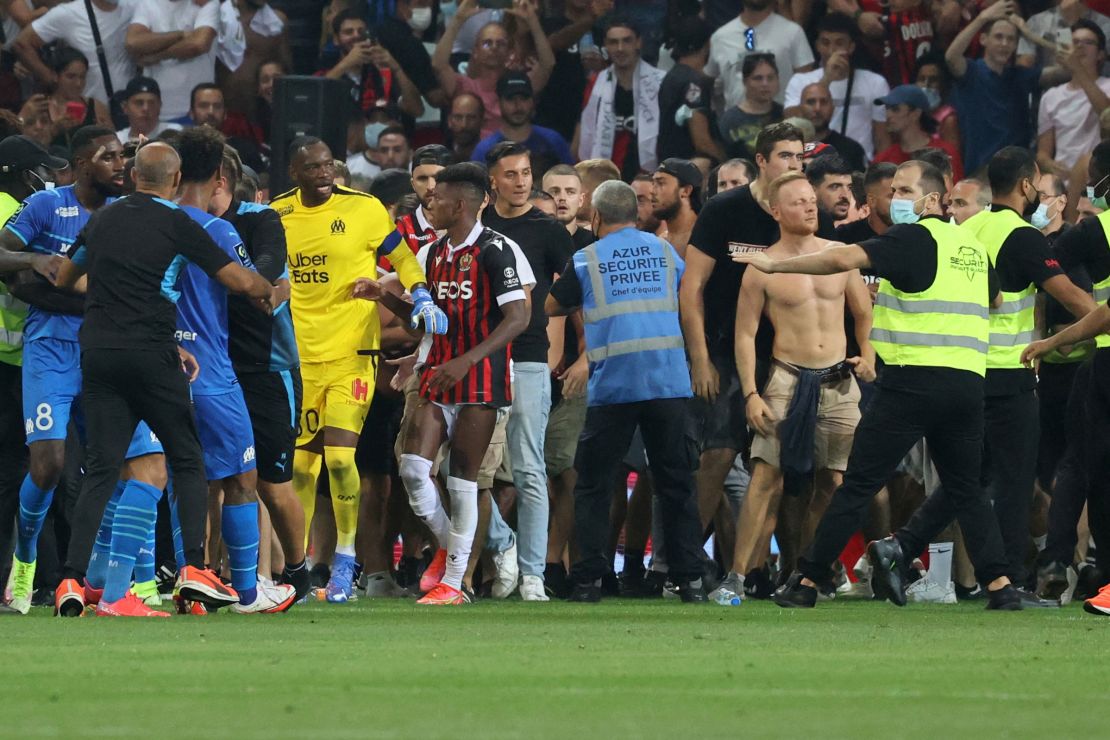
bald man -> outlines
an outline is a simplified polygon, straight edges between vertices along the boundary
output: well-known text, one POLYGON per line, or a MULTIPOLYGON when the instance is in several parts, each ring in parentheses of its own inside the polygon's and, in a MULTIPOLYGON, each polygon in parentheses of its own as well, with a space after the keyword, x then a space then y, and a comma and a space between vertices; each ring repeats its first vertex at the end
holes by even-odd
MULTIPOLYGON (((180 158, 168 144, 152 143, 139 150, 134 167, 135 194, 102 207, 91 218, 69 252, 72 261, 61 269, 57 283, 69 288, 87 271, 88 289, 85 318, 79 336, 87 435, 86 474, 73 518, 73 528, 62 582, 56 592, 55 612, 61 616, 81 616, 86 600, 83 581, 98 527, 114 488, 131 435, 140 420, 146 421, 163 444, 174 478, 186 565, 179 571, 176 589, 182 598, 217 607, 236 603, 239 596, 204 565, 207 483, 201 447, 190 404, 189 383, 199 372, 194 358, 177 346, 176 277, 184 258, 234 292, 244 294, 269 309, 275 289, 264 278, 234 261, 212 241, 201 226, 170 202, 181 180, 180 158)), ((137 532, 153 525, 165 481, 131 479, 117 504, 128 509, 137 532)), ((113 530, 108 578, 112 583, 116 569, 131 569, 144 538, 131 535, 130 528, 113 530)), ((169 616, 151 609, 129 591, 119 599, 100 599, 97 615, 127 617, 169 616)))

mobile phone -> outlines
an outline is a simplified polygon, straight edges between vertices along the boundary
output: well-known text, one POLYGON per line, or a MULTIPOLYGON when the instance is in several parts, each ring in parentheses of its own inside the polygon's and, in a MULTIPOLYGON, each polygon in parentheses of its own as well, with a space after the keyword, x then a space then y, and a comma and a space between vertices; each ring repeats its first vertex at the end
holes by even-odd
POLYGON ((513 0, 478 0, 478 7, 486 9, 511 9, 513 6, 513 0))
POLYGON ((86 103, 78 101, 76 102, 71 101, 66 103, 66 116, 71 120, 79 122, 83 121, 87 112, 87 107, 86 103))

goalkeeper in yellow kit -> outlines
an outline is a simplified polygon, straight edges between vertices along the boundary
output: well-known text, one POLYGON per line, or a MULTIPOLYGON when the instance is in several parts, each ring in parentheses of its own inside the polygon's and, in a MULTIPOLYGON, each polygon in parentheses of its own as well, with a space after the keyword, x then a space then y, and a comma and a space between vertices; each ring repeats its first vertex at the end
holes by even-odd
POLYGON ((293 322, 301 364, 303 399, 298 418, 298 440, 293 462, 293 483, 305 510, 306 529, 310 527, 321 464, 326 460, 337 531, 337 546, 330 579, 325 592, 328 601, 342 603, 351 598, 360 483, 355 463, 355 448, 373 396, 380 335, 376 303, 351 296, 356 278, 375 275, 379 256, 386 256, 413 297, 413 327, 422 322, 427 332, 445 334, 448 319, 434 304, 425 286, 425 274, 378 199, 334 184, 334 161, 328 145, 313 137, 302 137, 291 144, 289 173, 298 187, 274 198, 270 204, 280 215, 286 233, 293 322))

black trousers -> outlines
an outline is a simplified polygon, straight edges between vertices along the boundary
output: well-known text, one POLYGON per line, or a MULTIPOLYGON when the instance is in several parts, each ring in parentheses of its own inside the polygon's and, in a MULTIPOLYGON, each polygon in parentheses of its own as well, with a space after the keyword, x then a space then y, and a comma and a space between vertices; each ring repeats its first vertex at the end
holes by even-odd
MULTIPOLYGON (((1060 388, 1053 387, 1047 395, 1041 389, 1047 376, 1052 386, 1058 381, 1056 368, 1065 366, 1053 366, 1046 377, 1046 364, 1041 364, 1038 393, 1041 398, 1042 436, 1042 456, 1046 448, 1044 436, 1051 433, 1064 443, 1064 450, 1055 463, 1045 549, 1039 554, 1038 563, 1043 566, 1056 561, 1069 566, 1073 562, 1077 539, 1077 525, 1087 498, 1086 409, 1093 368, 1093 359, 1078 366, 1072 366, 1075 370, 1065 403, 1045 404, 1045 395, 1058 396, 1060 388), (1051 415, 1056 426, 1050 431, 1046 423, 1046 415, 1051 415)), ((1044 465, 1043 457, 1039 464, 1044 465)))
POLYGON ((668 569, 673 581, 693 580, 701 576, 700 548, 701 534, 693 476, 698 464, 697 444, 690 430, 689 399, 661 399, 631 403, 589 407, 574 463, 579 474, 575 489, 575 536, 578 547, 578 559, 572 564, 571 577, 575 583, 589 583, 600 579, 608 570, 606 552, 609 533, 609 515, 613 479, 639 425, 653 478, 654 494, 660 498, 664 537, 667 549, 668 569))
POLYGON ((814 542, 798 563, 802 575, 818 583, 831 577, 830 568, 865 517, 870 500, 888 480, 911 447, 921 438, 926 438, 942 484, 942 489, 956 510, 978 578, 986 584, 1007 572, 999 529, 979 480, 983 429, 983 379, 971 372, 943 369, 921 369, 922 385, 912 388, 880 384, 858 425, 842 486, 838 488, 816 532, 814 542))
POLYGON ((115 350, 93 349, 82 352, 83 398, 87 429, 86 474, 75 511, 66 565, 67 576, 76 577, 84 574, 104 510, 118 479, 133 432, 139 420, 145 420, 161 441, 174 479, 186 561, 190 565, 203 568, 207 502, 207 484, 202 453, 186 377, 181 369, 176 348, 145 350, 115 350))
POLYGON ((22 380, 20 367, 0 362, 0 584, 6 584, 15 527, 19 506, 19 492, 27 470, 28 456, 22 414, 22 380))
POLYGON ((1105 571, 1110 570, 1110 349, 1098 349, 1092 362, 1092 375, 1087 395, 1085 432, 1088 481, 1087 498, 1089 527, 1097 549, 1097 563, 1105 571))
POLYGON ((1042 363, 1038 372, 1037 395, 1039 411, 1039 442, 1037 460, 1037 479, 1044 491, 1051 492, 1058 467, 1066 455, 1070 425, 1073 420, 1067 411, 1073 385, 1082 363, 1042 363))

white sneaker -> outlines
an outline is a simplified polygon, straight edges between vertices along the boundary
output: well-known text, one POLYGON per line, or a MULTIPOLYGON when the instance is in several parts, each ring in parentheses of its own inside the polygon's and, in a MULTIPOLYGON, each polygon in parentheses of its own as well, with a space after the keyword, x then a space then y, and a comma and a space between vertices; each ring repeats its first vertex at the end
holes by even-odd
POLYGON ((871 578, 873 569, 865 552, 857 561, 853 567, 854 574, 858 582, 869 582, 871 578))
POLYGON ((550 600, 545 591, 544 586, 544 582, 541 577, 532 575, 526 575, 522 577, 519 592, 523 601, 546 602, 550 600))
POLYGON ((411 593, 397 584, 388 572, 384 571, 365 575, 359 580, 363 581, 362 588, 366 597, 371 598, 405 598, 412 597, 411 593))
POLYGON ((251 604, 233 603, 229 608, 233 613, 242 614, 270 614, 283 612, 290 608, 296 599, 296 590, 292 585, 284 584, 275 584, 271 580, 259 577, 257 584, 257 596, 251 604))
MULTIPOLYGON (((496 574, 491 590, 492 597, 496 599, 506 599, 517 587, 519 576, 519 567, 517 557, 517 545, 514 537, 512 545, 504 551, 496 554, 493 558, 496 574)), ((541 593, 542 591, 542 579, 541 581, 541 593)))
POLYGON ((958 603, 954 585, 951 581, 943 586, 923 577, 909 586, 906 590, 907 600, 919 603, 929 603, 952 604, 958 603))

